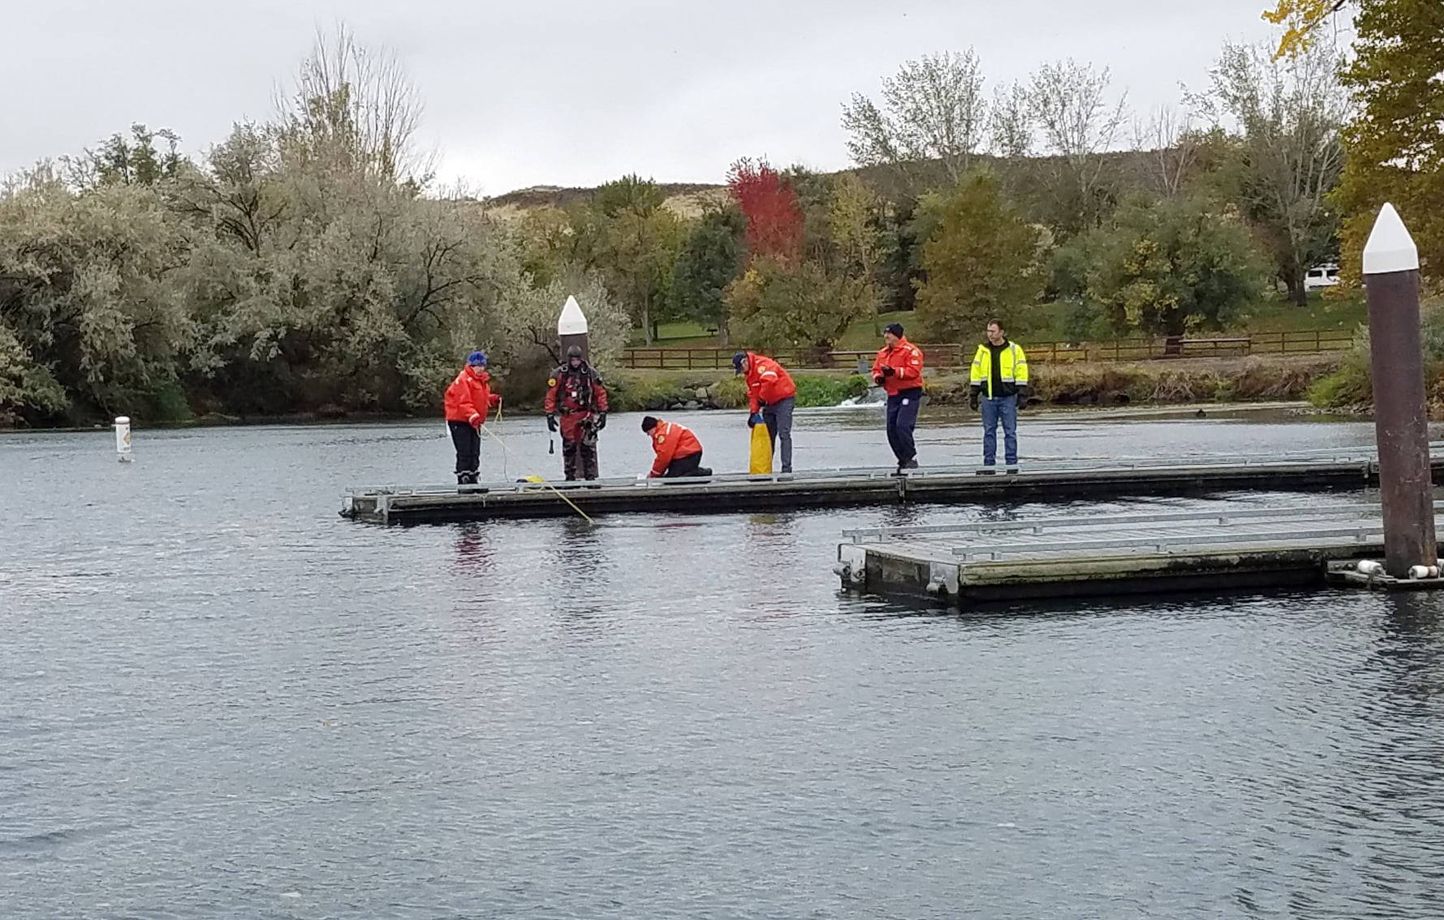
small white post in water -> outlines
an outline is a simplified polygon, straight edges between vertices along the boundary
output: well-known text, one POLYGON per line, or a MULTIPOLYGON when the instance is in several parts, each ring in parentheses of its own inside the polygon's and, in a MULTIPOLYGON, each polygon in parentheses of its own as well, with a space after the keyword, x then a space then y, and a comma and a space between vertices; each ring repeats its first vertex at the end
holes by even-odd
POLYGON ((133 462, 130 417, 120 416, 115 419, 114 426, 116 437, 116 448, 119 462, 126 463, 133 462))

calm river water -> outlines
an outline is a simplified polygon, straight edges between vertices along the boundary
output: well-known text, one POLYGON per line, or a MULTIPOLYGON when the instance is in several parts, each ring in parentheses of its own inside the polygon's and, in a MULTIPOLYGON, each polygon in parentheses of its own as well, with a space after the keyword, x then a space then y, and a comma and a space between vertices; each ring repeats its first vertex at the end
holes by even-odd
MULTIPOLYGON (((607 519, 594 529, 572 520, 387 529, 344 522, 336 515, 346 485, 447 481, 452 457, 441 424, 136 432, 135 465, 116 464, 110 432, 0 436, 0 917, 631 917, 1380 917, 1444 917, 1444 597, 1320 592, 1002 608, 970 616, 925 613, 840 593, 829 566, 844 526, 949 521, 989 512, 976 507, 607 519)), ((1371 443, 1367 423, 1024 416, 1023 457, 1250 455, 1371 443)), ((883 463, 889 458, 875 409, 799 414, 797 467, 883 463)), ((714 468, 742 468, 747 438, 741 413, 676 416, 697 428, 714 468)), ((539 419, 505 421, 508 475, 560 469, 539 419)), ((635 416, 616 416, 603 436, 603 473, 640 473, 651 456, 635 416)), ((934 416, 920 434, 923 464, 974 459, 977 432, 934 416)), ((1080 514, 1106 513, 1122 503, 1071 505, 1080 514)), ((1133 501, 1125 507, 1187 506, 1188 500, 1133 501)))

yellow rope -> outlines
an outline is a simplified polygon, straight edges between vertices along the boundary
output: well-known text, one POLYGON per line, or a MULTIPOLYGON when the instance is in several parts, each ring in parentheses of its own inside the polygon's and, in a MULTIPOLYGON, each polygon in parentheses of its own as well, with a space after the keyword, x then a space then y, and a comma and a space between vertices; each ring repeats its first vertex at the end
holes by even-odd
MULTIPOLYGON (((569 506, 579 515, 591 525, 595 525, 595 521, 559 490, 544 480, 541 476, 534 474, 526 477, 527 482, 540 484, 551 490, 554 494, 569 506)), ((512 456, 504 440, 489 430, 484 423, 480 429, 496 440, 508 457, 512 456)))

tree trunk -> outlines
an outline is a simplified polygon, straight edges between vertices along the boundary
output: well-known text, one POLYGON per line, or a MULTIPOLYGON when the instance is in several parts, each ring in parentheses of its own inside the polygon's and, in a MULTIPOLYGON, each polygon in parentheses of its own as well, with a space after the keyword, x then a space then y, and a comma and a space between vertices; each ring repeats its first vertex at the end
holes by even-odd
POLYGON ((1164 330, 1165 337, 1164 344, 1164 356, 1169 357, 1181 357, 1183 353, 1183 341, 1186 331, 1186 327, 1182 317, 1176 317, 1174 321, 1167 324, 1164 330))
POLYGON ((1294 270, 1286 280, 1290 301, 1300 307, 1307 307, 1307 289, 1301 272, 1294 270))

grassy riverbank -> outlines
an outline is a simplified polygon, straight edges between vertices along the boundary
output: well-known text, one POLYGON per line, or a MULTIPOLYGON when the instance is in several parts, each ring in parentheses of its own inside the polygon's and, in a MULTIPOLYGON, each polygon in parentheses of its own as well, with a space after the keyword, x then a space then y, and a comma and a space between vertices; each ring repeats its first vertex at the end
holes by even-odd
MULTIPOLYGON (((1339 375, 1343 355, 1311 355, 1282 358, 1190 359, 1130 363, 1035 365, 1033 403, 1058 406, 1136 406, 1302 400, 1339 375)), ((621 371, 606 378, 614 412, 713 409, 737 410, 746 407, 747 399, 744 381, 729 371, 647 371, 621 371)), ((840 371, 795 373, 799 407, 830 407, 866 393, 871 382, 860 375, 840 371)), ((412 416, 337 411, 274 417, 242 417, 209 414, 166 424, 177 427, 236 424, 299 424, 323 422, 401 420, 412 416)), ((927 377, 927 392, 932 405, 967 405, 969 384, 966 374, 952 373, 927 377)), ((507 414, 537 414, 539 404, 520 400, 507 404, 507 414)), ((136 416, 137 427, 157 427, 156 421, 136 416)))
MULTIPOLYGON (((1234 335, 1291 332, 1320 329, 1353 329, 1368 319, 1362 295, 1354 293, 1341 297, 1325 297, 1317 292, 1309 295, 1309 305, 1302 308, 1280 297, 1268 297, 1247 309, 1222 329, 1199 334, 1234 335)), ((1005 318, 1011 335, 1025 347, 1037 343, 1074 341, 1080 337, 1074 307, 1066 302, 1036 304, 1005 318)), ((891 322, 899 322, 907 326, 909 337, 918 342, 937 341, 910 311, 883 314, 853 323, 834 346, 839 350, 867 350, 879 347, 882 327, 891 322)), ((696 323, 677 322, 660 324, 658 347, 717 347, 723 344, 716 335, 696 323)), ((629 344, 639 346, 644 344, 642 335, 635 332, 629 344)), ((1094 339, 1101 330, 1094 330, 1084 338, 1094 339)))
MULTIPOLYGON (((1336 370, 1341 359, 1337 354, 1139 362, 1133 363, 1037 365, 1034 370, 1034 400, 1057 406, 1115 405, 1173 405, 1191 403, 1303 400, 1311 388, 1336 370)), ((609 378, 617 411, 644 411, 678 408, 737 408, 746 404, 746 393, 741 380, 724 371, 630 371, 609 378)), ((793 375, 799 388, 798 404, 803 407, 832 406, 866 391, 870 381, 851 373, 806 372, 793 375)), ((967 404, 969 383, 966 374, 945 374, 927 378, 927 391, 933 405, 967 404)))

